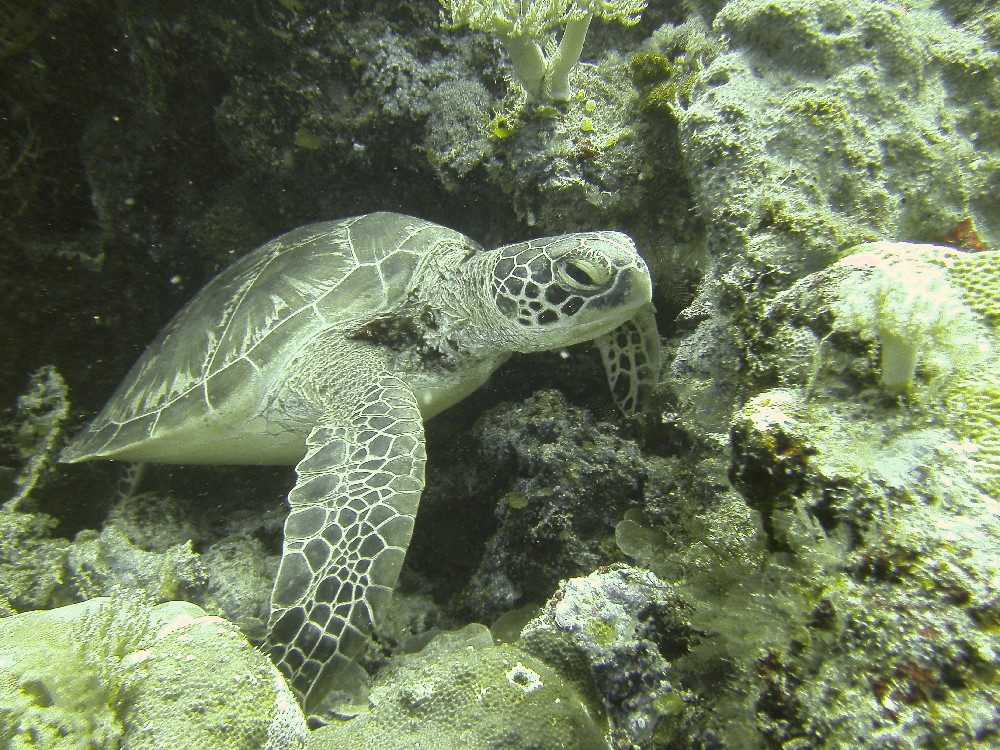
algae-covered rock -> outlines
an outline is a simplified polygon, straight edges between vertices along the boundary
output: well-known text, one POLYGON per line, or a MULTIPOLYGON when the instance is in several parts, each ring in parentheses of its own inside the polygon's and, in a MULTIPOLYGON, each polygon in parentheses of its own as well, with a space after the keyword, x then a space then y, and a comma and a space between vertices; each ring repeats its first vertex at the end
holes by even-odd
POLYGON ((64 583, 62 574, 69 547, 67 540, 52 537, 52 531, 59 522, 47 515, 16 512, 5 510, 0 511, 0 605, 13 611, 24 610, 48 605, 59 596, 64 583))
POLYGON ((612 537, 616 524, 627 509, 641 502, 648 472, 635 441, 623 438, 557 392, 542 390, 520 404, 502 404, 484 415, 471 430, 479 445, 480 454, 501 480, 496 513, 499 522, 465 597, 465 603, 479 618, 494 619, 501 611, 532 601, 543 602, 563 578, 584 574, 615 559, 607 554, 606 540, 612 537))
POLYGON ((0 620, 0 750, 30 747, 45 750, 100 748, 130 750, 159 750, 163 748, 210 748, 214 750, 294 750, 303 746, 306 730, 304 719, 282 677, 262 653, 251 647, 234 625, 187 602, 170 602, 153 607, 136 598, 118 597, 94 599, 54 610, 29 612, 0 620))
POLYGON ((579 670, 586 671, 609 715, 616 747, 645 748, 673 747, 683 735, 681 729, 696 711, 693 696, 682 685, 672 663, 685 655, 697 636, 688 624, 690 610, 673 587, 647 570, 624 566, 602 568, 586 576, 564 581, 539 614, 522 629, 520 643, 532 653, 580 679, 579 670))
MULTIPOLYGON (((698 209, 729 254, 754 257, 796 274, 815 270, 833 259, 834 249, 882 237, 935 240, 964 218, 973 219, 988 247, 1000 236, 993 192, 988 186, 999 162, 996 142, 997 52, 975 23, 950 24, 944 3, 903 4, 878 0, 839 2, 832 0, 746 0, 724 3, 694 2, 711 21, 704 33, 724 41, 724 49, 697 73, 689 106, 679 109, 679 134, 698 209)), ((685 40, 691 54, 702 49, 701 34, 690 33, 685 40)), ((966 15, 976 17, 986 14, 963 3, 966 15)), ((673 40, 678 35, 668 29, 660 35, 673 40)))
POLYGON ((991 299, 998 297, 995 252, 973 252, 922 244, 881 242, 853 249, 844 259, 797 282, 765 307, 751 346, 750 394, 731 429, 731 484, 760 515, 769 547, 758 572, 749 571, 716 596, 693 575, 686 581, 695 610, 691 625, 743 672, 743 687, 728 694, 749 696, 744 704, 718 702, 712 715, 726 738, 740 737, 727 727, 751 726, 764 747, 939 748, 963 750, 998 746, 997 636, 1000 569, 1000 526, 997 502, 1000 411, 997 406, 998 343, 991 299), (885 374, 892 366, 883 333, 900 339, 912 349, 902 394, 885 374), (813 351, 791 351, 782 341, 816 341, 813 351))
POLYGON ((405 657, 379 677, 371 692, 371 709, 353 719, 324 727, 311 734, 308 750, 415 750, 422 747, 437 750, 608 750, 603 712, 576 687, 576 683, 539 659, 514 645, 494 645, 486 627, 473 625, 456 633, 439 636, 419 653, 405 657))

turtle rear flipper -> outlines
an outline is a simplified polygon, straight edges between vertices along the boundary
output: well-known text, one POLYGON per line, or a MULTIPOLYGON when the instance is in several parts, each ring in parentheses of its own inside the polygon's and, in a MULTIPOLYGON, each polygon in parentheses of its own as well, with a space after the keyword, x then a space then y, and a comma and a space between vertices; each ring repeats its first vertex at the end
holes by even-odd
POLYGON ((639 405, 649 397, 658 380, 660 369, 660 343, 652 304, 648 304, 639 310, 636 315, 608 333, 597 338, 594 342, 600 351, 612 396, 621 411, 627 414, 635 412, 639 405))
POLYGON ((384 373, 356 400, 353 413, 345 414, 342 406, 326 412, 307 438, 307 453, 297 466, 297 483, 289 494, 290 512, 285 523, 283 553, 272 595, 268 635, 271 656, 288 678, 307 712, 314 710, 332 685, 349 690, 365 680, 364 671, 354 663, 388 601, 402 566, 424 482, 425 451, 421 416, 413 392, 397 377, 384 373))

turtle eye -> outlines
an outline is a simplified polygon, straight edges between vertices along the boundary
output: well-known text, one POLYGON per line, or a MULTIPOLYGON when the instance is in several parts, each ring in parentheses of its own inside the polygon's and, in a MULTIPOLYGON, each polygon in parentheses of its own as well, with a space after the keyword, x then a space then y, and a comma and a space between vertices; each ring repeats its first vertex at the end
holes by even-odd
POLYGON ((610 279, 611 274, 605 266, 583 259, 563 260, 559 265, 557 271, 559 277, 562 282, 571 288, 586 290, 604 286, 610 279))

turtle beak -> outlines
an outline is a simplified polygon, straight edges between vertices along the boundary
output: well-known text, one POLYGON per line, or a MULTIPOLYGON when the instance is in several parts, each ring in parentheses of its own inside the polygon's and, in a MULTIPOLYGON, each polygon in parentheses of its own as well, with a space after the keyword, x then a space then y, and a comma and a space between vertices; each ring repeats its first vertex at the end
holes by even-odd
POLYGON ((650 275, 646 268, 627 267, 620 272, 614 284, 610 290, 592 303, 595 310, 619 310, 620 322, 631 318, 635 311, 652 301, 652 289, 650 275))

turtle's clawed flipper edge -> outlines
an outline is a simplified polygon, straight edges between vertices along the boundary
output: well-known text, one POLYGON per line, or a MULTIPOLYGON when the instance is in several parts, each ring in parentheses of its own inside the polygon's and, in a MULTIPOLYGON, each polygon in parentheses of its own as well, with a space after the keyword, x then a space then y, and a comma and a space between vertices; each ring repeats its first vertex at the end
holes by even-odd
POLYGON ((425 453, 422 420, 413 393, 400 379, 385 373, 359 398, 350 416, 341 408, 329 410, 308 436, 306 455, 297 466, 297 483, 288 496, 291 509, 284 526, 284 549, 272 596, 268 633, 270 652, 302 701, 307 713, 316 707, 334 682, 339 691, 364 680, 363 671, 354 662, 389 600, 404 560, 424 482, 425 453))

